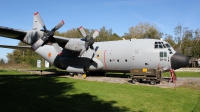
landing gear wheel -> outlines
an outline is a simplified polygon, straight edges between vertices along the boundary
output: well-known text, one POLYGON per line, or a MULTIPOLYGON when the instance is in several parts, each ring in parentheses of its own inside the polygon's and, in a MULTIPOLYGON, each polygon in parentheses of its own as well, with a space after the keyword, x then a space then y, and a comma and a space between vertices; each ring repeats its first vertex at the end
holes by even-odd
POLYGON ((74 77, 74 73, 70 73, 68 74, 72 77, 74 77))
POLYGON ((144 81, 142 79, 138 79, 138 82, 141 83, 144 81))
POLYGON ((156 83, 156 80, 150 80, 150 84, 153 85, 157 84, 156 83))
POLYGON ((134 84, 138 82, 138 80, 136 79, 132 79, 132 83, 134 84))
POLYGON ((82 75, 83 79, 84 79, 88 76, 85 74, 82 75))

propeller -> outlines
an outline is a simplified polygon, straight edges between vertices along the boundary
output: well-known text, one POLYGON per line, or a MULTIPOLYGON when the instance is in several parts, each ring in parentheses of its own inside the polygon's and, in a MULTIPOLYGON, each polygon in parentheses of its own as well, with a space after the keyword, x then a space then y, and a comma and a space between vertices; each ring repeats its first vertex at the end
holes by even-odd
POLYGON ((81 26, 80 25, 79 29, 84 38, 83 39, 85 42, 85 46, 80 53, 80 56, 86 51, 90 48, 92 51, 93 49, 93 53, 96 54, 95 51, 94 46, 93 48, 94 40, 99 34, 99 32, 97 30, 94 32, 92 37, 90 39, 89 36, 87 36, 85 31, 83 27, 81 26))
MULTIPOLYGON (((38 12, 35 12, 34 15, 43 28, 43 30, 40 30, 44 32, 44 36, 37 41, 32 45, 32 49, 35 50, 39 48, 41 46, 48 40, 49 40, 49 39, 54 41, 55 43, 55 40, 53 36, 54 36, 54 32, 60 28, 64 25, 64 21, 62 20, 53 28, 51 30, 47 30, 47 29, 41 17, 38 12)), ((57 50, 61 48, 57 45, 55 45, 53 46, 57 48, 54 48, 57 50)), ((62 51, 60 50, 61 51, 56 51, 58 52, 62 51)))

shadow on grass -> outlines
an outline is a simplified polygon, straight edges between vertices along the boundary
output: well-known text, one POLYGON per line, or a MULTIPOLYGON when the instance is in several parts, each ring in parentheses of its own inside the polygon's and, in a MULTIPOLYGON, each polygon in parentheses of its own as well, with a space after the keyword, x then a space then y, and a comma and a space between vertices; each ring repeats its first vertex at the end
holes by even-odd
POLYGON ((114 112, 129 111, 129 109, 125 107, 117 107, 112 105, 118 102, 112 101, 106 101, 100 100, 97 96, 91 95, 88 93, 76 93, 76 89, 74 87, 74 82, 67 81, 65 82, 59 82, 56 77, 49 76, 27 75, 0 75, 0 112, 14 112, 18 111, 22 112, 27 111, 31 112, 44 111, 50 111, 48 112, 54 111, 58 112, 62 111, 71 112, 85 111, 90 112, 102 112, 100 111, 107 112, 114 112))
POLYGON ((6 72, 6 70, 4 70, 0 69, 0 72, 6 72))

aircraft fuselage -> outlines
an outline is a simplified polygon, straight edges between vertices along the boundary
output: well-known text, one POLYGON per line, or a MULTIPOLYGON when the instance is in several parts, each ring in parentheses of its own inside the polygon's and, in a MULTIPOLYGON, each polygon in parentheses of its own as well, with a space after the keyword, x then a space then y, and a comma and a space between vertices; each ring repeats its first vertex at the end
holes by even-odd
MULTIPOLYGON (((58 55, 51 45, 46 45, 39 48, 36 52, 37 53, 43 57, 48 61, 55 66, 59 68, 65 69, 69 72, 81 72, 81 73, 85 71, 102 71, 109 72, 107 71, 122 72, 130 72, 130 69, 143 68, 153 69, 158 68, 162 68, 166 70, 170 69, 172 64, 171 59, 174 54, 176 54, 175 50, 172 48, 168 48, 163 44, 167 42, 165 42, 160 40, 152 39, 133 39, 129 40, 112 41, 104 42, 98 42, 94 43, 94 47, 96 52, 95 55, 91 49, 89 49, 85 52, 84 52, 82 56, 79 56, 79 52, 74 52, 66 49, 62 49, 62 53, 58 55)), ((182 62, 185 64, 188 62, 182 62)))

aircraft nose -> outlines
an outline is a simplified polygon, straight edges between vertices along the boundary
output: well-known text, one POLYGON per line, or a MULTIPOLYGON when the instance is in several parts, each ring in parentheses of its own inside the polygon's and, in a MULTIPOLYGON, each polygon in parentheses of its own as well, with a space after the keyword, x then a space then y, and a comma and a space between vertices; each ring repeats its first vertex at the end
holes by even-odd
POLYGON ((189 58, 179 53, 175 53, 171 58, 171 65, 172 69, 177 69, 183 67, 187 67, 189 64, 189 58))

